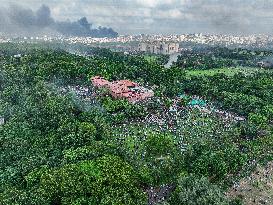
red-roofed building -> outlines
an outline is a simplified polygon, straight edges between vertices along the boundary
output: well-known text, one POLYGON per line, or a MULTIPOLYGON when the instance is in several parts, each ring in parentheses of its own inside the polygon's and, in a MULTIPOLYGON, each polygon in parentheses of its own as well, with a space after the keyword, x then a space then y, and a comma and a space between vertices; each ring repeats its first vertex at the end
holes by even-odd
POLYGON ((128 100, 130 102, 134 103, 138 101, 141 101, 154 96, 153 90, 149 90, 143 87, 141 87, 136 83, 133 82, 129 80, 122 80, 118 81, 110 82, 99 76, 96 76, 91 79, 93 86, 100 88, 104 87, 109 89, 112 96, 112 97, 117 98, 124 98, 128 100))
POLYGON ((110 84, 110 82, 99 76, 96 76, 91 78, 92 84, 96 87, 100 87, 98 88, 105 87, 110 84))

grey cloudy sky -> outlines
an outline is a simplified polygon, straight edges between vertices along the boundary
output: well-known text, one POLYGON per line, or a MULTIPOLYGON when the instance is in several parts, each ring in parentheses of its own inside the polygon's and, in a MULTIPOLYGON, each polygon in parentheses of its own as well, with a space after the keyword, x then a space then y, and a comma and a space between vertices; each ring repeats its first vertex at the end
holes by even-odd
POLYGON ((81 17, 86 16, 88 20, 94 24, 111 27, 121 34, 158 33, 168 34, 173 33, 193 33, 197 32, 210 33, 234 33, 239 34, 262 33, 268 33, 273 34, 273 0, 20 0, 0 0, 0 7, 8 7, 13 4, 19 5, 36 10, 43 4, 50 7, 52 16, 58 20, 75 20, 81 17))

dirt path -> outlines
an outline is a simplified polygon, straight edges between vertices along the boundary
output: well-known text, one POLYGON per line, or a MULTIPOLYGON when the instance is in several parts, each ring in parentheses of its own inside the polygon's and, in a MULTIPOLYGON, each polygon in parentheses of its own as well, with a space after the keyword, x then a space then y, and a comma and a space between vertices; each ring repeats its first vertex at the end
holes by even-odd
POLYGON ((226 195, 233 197, 237 196, 243 199, 243 201, 245 205, 273 205, 273 162, 270 162, 264 167, 259 166, 254 173, 250 174, 252 175, 240 181, 240 182, 231 189, 229 191, 226 195))

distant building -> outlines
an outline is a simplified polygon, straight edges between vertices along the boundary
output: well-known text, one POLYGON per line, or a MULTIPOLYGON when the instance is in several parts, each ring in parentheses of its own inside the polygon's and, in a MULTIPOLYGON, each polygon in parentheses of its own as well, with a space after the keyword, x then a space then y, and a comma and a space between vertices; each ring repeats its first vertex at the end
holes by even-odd
POLYGON ((165 42, 157 41, 153 41, 155 42, 143 42, 139 44, 138 52, 144 52, 156 54, 171 54, 178 53, 179 51, 179 43, 165 42))
POLYGON ((273 68, 273 62, 271 61, 260 61, 262 62, 258 62, 257 65, 262 68, 273 68))
POLYGON ((21 54, 18 54, 14 55, 14 58, 21 58, 23 56, 21 54))
POLYGON ((93 86, 100 88, 104 87, 109 89, 110 92, 113 98, 121 98, 126 99, 130 102, 134 103, 140 101, 153 97, 154 95, 153 91, 140 86, 138 84, 128 80, 122 80, 118 81, 110 82, 99 76, 96 76, 91 79, 93 86))

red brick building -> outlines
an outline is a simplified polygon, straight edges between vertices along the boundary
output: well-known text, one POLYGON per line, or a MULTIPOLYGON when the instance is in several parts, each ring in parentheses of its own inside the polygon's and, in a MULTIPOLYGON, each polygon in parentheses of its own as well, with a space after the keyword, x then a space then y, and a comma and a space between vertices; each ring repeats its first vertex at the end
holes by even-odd
POLYGON ((99 76, 96 76, 91 79, 93 86, 100 88, 104 87, 109 89, 112 96, 112 97, 117 98, 122 98, 126 99, 130 102, 134 103, 140 101, 141 101, 154 96, 154 95, 153 91, 140 86, 138 84, 133 82, 129 80, 123 80, 110 82, 99 76))

